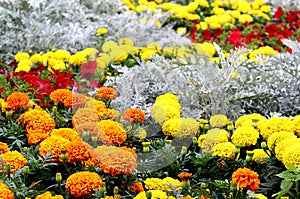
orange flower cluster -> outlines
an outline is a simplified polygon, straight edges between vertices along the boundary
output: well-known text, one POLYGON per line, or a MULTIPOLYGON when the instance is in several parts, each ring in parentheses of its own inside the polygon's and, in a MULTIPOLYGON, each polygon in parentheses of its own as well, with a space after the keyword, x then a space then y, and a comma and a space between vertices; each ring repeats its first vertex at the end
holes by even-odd
POLYGON ((34 199, 64 199, 62 195, 60 195, 52 196, 51 192, 47 191, 46 192, 35 197, 37 198, 34 199))
POLYGON ((119 112, 116 110, 107 108, 104 102, 103 101, 95 100, 90 100, 86 103, 86 107, 89 108, 94 109, 96 113, 100 120, 101 119, 113 119, 118 117, 119 116, 119 112))
POLYGON ((93 147, 82 141, 73 141, 67 145, 66 148, 67 157, 66 161, 70 163, 76 163, 74 162, 84 163, 86 167, 87 166, 94 166, 98 161, 95 156, 93 152, 93 147))
POLYGON ((118 95, 115 89, 113 88, 106 87, 102 87, 98 89, 96 95, 97 98, 101 99, 110 100, 115 99, 118 95))
POLYGON ((86 102, 87 98, 85 95, 77 93, 78 94, 73 94, 72 97, 72 106, 74 109, 83 108, 86 102))
POLYGON ((55 103, 61 103, 66 107, 72 107, 72 92, 70 90, 66 89, 58 89, 56 90, 52 92, 51 91, 50 97, 51 101, 55 103))
POLYGON ((122 115, 122 119, 127 121, 132 122, 140 123, 144 121, 145 117, 145 113, 140 109, 129 108, 125 110, 122 115))
POLYGON ((99 146, 94 150, 96 155, 99 160, 99 167, 104 169, 103 170, 104 172, 109 174, 113 176, 124 174, 132 174, 136 168, 137 167, 136 158, 132 153, 127 150, 123 150, 125 149, 113 146, 109 146, 101 145, 103 146, 99 146))
POLYGON ((3 142, 0 142, 0 155, 9 151, 10 151, 10 150, 7 144, 3 142))
POLYGON ((36 144, 41 141, 47 138, 48 136, 48 132, 55 128, 55 124, 54 120, 47 112, 42 110, 33 109, 27 111, 20 116, 18 120, 18 124, 22 126, 22 128, 26 128, 27 133, 26 135, 28 138, 28 143, 31 144, 36 144))
POLYGON ((236 184, 237 184, 237 186, 241 188, 245 188, 249 190, 254 191, 258 189, 259 187, 260 181, 258 178, 258 174, 255 172, 247 168, 238 168, 232 175, 232 182, 236 184))
POLYGON ((98 122, 86 122, 79 124, 74 127, 79 134, 79 135, 83 135, 85 131, 89 132, 90 135, 98 135, 98 134, 101 130, 100 126, 98 122))
POLYGON ((130 186, 129 191, 134 193, 135 192, 139 192, 139 193, 144 191, 144 188, 142 182, 138 181, 134 181, 136 182, 130 186))
POLYGON ((99 120, 97 115, 94 109, 86 108, 80 108, 82 109, 78 109, 74 115, 73 114, 72 121, 73 127, 76 128, 76 126, 86 122, 98 122, 99 120))
MULTIPOLYGON (((5 153, 0 155, 0 158, 2 158, 4 162, 4 164, 5 166, 8 162, 11 166, 10 172, 13 173, 14 173, 23 167, 27 163, 27 159, 26 158, 22 156, 22 154, 17 151, 9 151, 5 153)), ((1 164, 0 165, 0 170, 3 170, 3 168, 1 164)))
POLYGON ((93 195, 94 189, 99 189, 102 182, 102 180, 97 173, 85 171, 81 172, 78 172, 71 175, 67 178, 66 183, 66 187, 65 185, 66 191, 68 191, 72 196, 77 197, 89 197, 93 195))
POLYGON ((14 194, 9 188, 9 187, 0 181, 0 198, 3 199, 14 199, 14 194))
POLYGON ((114 121, 110 120, 101 120, 99 123, 101 131, 98 134, 98 139, 105 144, 109 145, 114 144, 112 145, 121 144, 125 142, 127 138, 127 135, 126 131, 122 128, 120 124, 114 121))
POLYGON ((77 132, 74 130, 70 128, 61 128, 57 129, 53 129, 50 133, 51 136, 55 135, 60 136, 71 141, 80 141, 81 139, 77 132))
POLYGON ((178 175, 178 176, 180 179, 182 181, 190 179, 192 175, 192 173, 188 173, 184 172, 179 174, 178 175))
POLYGON ((28 104, 30 100, 28 95, 25 93, 23 93, 15 91, 16 92, 11 93, 7 98, 6 101, 8 106, 12 108, 25 108, 28 104))

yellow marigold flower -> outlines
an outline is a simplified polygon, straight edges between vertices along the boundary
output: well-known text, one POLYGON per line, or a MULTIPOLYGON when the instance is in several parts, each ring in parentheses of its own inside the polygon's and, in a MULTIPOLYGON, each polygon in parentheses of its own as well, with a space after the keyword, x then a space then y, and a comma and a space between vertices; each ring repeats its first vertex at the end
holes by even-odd
POLYGON ((264 5, 260 7, 260 9, 262 12, 269 13, 271 12, 271 7, 267 6, 268 5, 264 5))
POLYGON ((120 46, 121 45, 126 45, 133 46, 134 45, 134 41, 132 39, 128 38, 120 38, 118 42, 120 46))
MULTIPOLYGON (((150 193, 151 191, 151 199, 167 199, 168 197, 166 193, 166 192, 159 190, 149 190, 150 193)), ((144 199, 148 198, 146 196, 146 192, 144 191, 145 192, 141 192, 134 197, 134 199, 144 199)))
POLYGON ((203 31, 204 30, 208 29, 208 24, 205 22, 200 22, 199 25, 200 23, 200 27, 203 31))
POLYGON ((228 140, 230 136, 228 132, 226 130, 218 128, 215 128, 208 130, 206 134, 199 137, 198 142, 199 147, 200 147, 206 151, 209 152, 211 152, 211 150, 215 145, 219 143, 227 142, 230 140, 228 140), (200 140, 203 139, 203 141, 200 140))
POLYGON ((149 49, 151 50, 146 50, 141 54, 141 58, 147 61, 148 60, 153 56, 156 56, 157 54, 156 50, 153 50, 149 49))
POLYGON ((64 199, 62 195, 58 195, 52 196, 52 195, 50 191, 46 191, 46 192, 35 197, 37 198, 34 199, 64 199))
POLYGON ((26 71, 24 72, 29 72, 31 68, 32 62, 28 59, 25 59, 21 60, 18 64, 17 69, 16 67, 15 72, 26 71))
POLYGON ((86 59, 86 54, 84 52, 80 51, 76 53, 69 58, 69 61, 72 65, 79 66, 84 63, 84 62, 86 59))
POLYGON ((213 156, 218 156, 222 159, 227 160, 233 160, 235 157, 235 145, 230 142, 222 142, 224 143, 219 143, 214 146, 211 150, 213 156))
POLYGON ((23 167, 27 163, 27 159, 26 158, 22 156, 22 154, 17 151, 9 151, 0 155, 0 159, 3 159, 4 163, 4 167, 1 163, 0 168, 0 170, 4 170, 2 169, 6 167, 5 166, 8 162, 11 166, 11 168, 10 172, 13 173, 14 173, 23 167))
POLYGON ((182 35, 185 35, 187 32, 185 27, 178 27, 176 31, 178 33, 182 35))
POLYGON ((72 118, 72 123, 74 128, 76 128, 76 126, 86 122, 98 122, 99 120, 98 116, 97 115, 95 110, 90 108, 79 108, 75 113, 72 118))
POLYGON ((102 142, 108 145, 112 145, 111 144, 115 145, 124 143, 126 141, 127 137, 126 131, 123 128, 118 122, 111 120, 101 120, 99 123, 101 131, 98 134, 98 139, 102 142))
POLYGON ((179 102, 179 100, 177 96, 172 93, 168 93, 161 95, 157 97, 155 103, 157 103, 161 100, 173 100, 177 102, 179 102))
POLYGON ((177 179, 172 178, 170 177, 166 177, 162 180, 164 184, 164 190, 168 191, 172 191, 171 187, 173 187, 177 189, 181 188, 182 187, 182 183, 177 179))
POLYGON ((162 107, 169 106, 173 107, 180 113, 181 113, 181 109, 180 104, 178 101, 179 100, 167 99, 159 98, 161 99, 157 100, 156 101, 152 107, 151 110, 152 115, 155 115, 157 110, 161 109, 162 107))
POLYGON ((3 142, 0 142, 0 155, 9 151, 10 151, 10 150, 7 144, 3 142))
POLYGON ((208 134, 203 134, 199 136, 197 142, 199 147, 202 148, 203 148, 203 143, 207 135, 208 134))
POLYGON ((227 116, 219 114, 218 115, 214 115, 210 117, 210 125, 213 127, 223 127, 227 125, 228 124, 228 120, 227 116))
POLYGON ((67 61, 69 61, 69 59, 71 56, 70 52, 69 52, 65 50, 61 49, 54 52, 54 58, 58 60, 67 61))
POLYGON ((265 46, 261 47, 251 52, 249 56, 251 58, 256 58, 256 55, 260 54, 272 56, 278 53, 278 51, 274 50, 272 47, 268 46, 265 46))
POLYGON ((66 183, 66 187, 65 185, 66 191, 68 191, 72 196, 77 197, 91 197, 94 191, 99 189, 102 182, 103 182, 101 178, 97 173, 86 171, 81 171, 83 172, 78 172, 71 175, 67 178, 66 183))
POLYGON ((106 34, 108 30, 105 28, 99 28, 98 27, 97 32, 98 35, 102 35, 106 34))
POLYGON ((278 131, 280 132, 276 132, 270 135, 267 141, 268 146, 269 150, 273 150, 276 147, 277 143, 278 143, 285 139, 296 138, 298 137, 292 132, 282 131, 278 131))
POLYGON ((229 11, 225 11, 228 12, 233 18, 238 19, 239 19, 239 18, 241 14, 239 11, 235 10, 231 10, 229 11))
POLYGON ((54 120, 46 111, 42 110, 34 109, 32 109, 27 111, 20 116, 18 120, 18 124, 22 126, 24 129, 25 127, 27 132, 28 142, 30 144, 36 144, 41 141, 48 137, 48 132, 55 128, 55 124, 54 120))
POLYGON ((290 146, 287 146, 283 154, 282 159, 283 164, 285 164, 288 169, 287 163, 288 164, 290 164, 294 166, 299 168, 300 166, 300 144, 297 143, 290 146))
POLYGON ((267 197, 262 194, 255 194, 255 197, 258 199, 269 199, 267 197))
POLYGON ((213 10, 214 14, 217 15, 225 13, 225 9, 224 8, 214 7, 213 10))
POLYGON ((17 62, 21 62, 20 61, 29 59, 29 57, 30 57, 28 53, 24 52, 18 52, 15 56, 16 63, 17 62))
POLYGON ((287 139, 280 141, 282 142, 277 143, 277 145, 275 147, 275 154, 277 159, 281 161, 283 160, 283 153, 284 155, 286 148, 287 150, 287 146, 292 146, 294 144, 300 144, 300 139, 298 138, 289 138, 291 139, 287 139))
POLYGON ((133 150, 126 147, 120 147, 101 145, 103 146, 98 146, 94 151, 96 155, 96 156, 99 160, 99 167, 103 169, 104 173, 107 173, 113 176, 125 174, 132 174, 136 168, 137 166, 136 159, 137 161, 137 156, 133 150))
POLYGON ((180 113, 177 108, 176 108, 173 106, 160 106, 155 112, 153 116, 155 120, 155 122, 161 125, 162 125, 168 120, 174 118, 178 118, 180 117, 180 113))
POLYGON ((240 15, 238 19, 240 23, 241 22, 242 23, 253 22, 253 18, 249 15, 247 14, 244 14, 240 15))
POLYGON ((238 7, 237 11, 241 12, 246 13, 251 10, 251 6, 250 2, 243 1, 238 3, 238 7))
POLYGON ((164 190, 165 186, 165 185, 162 179, 156 178, 148 178, 144 181, 145 187, 145 188, 151 190, 151 189, 154 190, 164 190))
POLYGON ((195 136, 197 133, 199 129, 199 124, 195 119, 191 118, 171 118, 164 123, 162 127, 162 130, 165 135, 167 135, 175 137, 179 139, 181 139, 195 136))
POLYGON ((255 113, 252 114, 250 114, 241 116, 236 120, 235 125, 236 128, 247 125, 249 120, 251 124, 251 127, 254 122, 256 126, 258 122, 263 121, 267 121, 267 119, 263 116, 259 114, 255 113))
POLYGON ((157 50, 155 51, 160 52, 162 48, 160 44, 155 42, 150 42, 147 46, 148 49, 157 50))
POLYGON ((192 14, 188 13, 186 16, 186 19, 189 20, 200 20, 200 16, 197 14, 192 14))
POLYGON ((34 64, 37 64, 43 62, 42 59, 42 55, 39 53, 37 53, 35 54, 30 57, 30 61, 34 64))
POLYGON ((98 89, 96 95, 97 98, 102 99, 102 98, 106 100, 110 100, 115 99, 118 95, 117 91, 113 88, 106 87, 102 87, 98 89))
POLYGON ((257 163, 259 164, 263 164, 266 163, 266 159, 270 158, 269 157, 267 153, 262 149, 254 149, 253 151, 253 155, 252 160, 257 163))
POLYGON ((205 7, 209 7, 209 4, 207 0, 195 0, 196 4, 197 2, 199 6, 205 7))
POLYGON ((118 44, 116 42, 112 41, 106 41, 102 46, 102 52, 106 53, 111 52, 112 49, 118 46, 118 44))
POLYGON ((53 135, 44 140, 40 143, 39 151, 39 155, 45 155, 50 152, 52 157, 56 159, 61 162, 62 162, 62 158, 60 157, 61 153, 66 151, 67 147, 70 143, 71 141, 67 139, 60 136, 54 135, 53 135))
POLYGON ((293 128, 294 132, 297 132, 295 133, 299 136, 297 137, 300 137, 300 115, 296 115, 298 116, 295 116, 292 122, 293 124, 293 128))
POLYGON ((28 95, 27 93, 17 92, 19 91, 15 91, 13 92, 8 96, 6 101, 8 106, 12 108, 25 108, 28 104, 30 100, 28 95))
POLYGON ((61 128, 57 129, 54 129, 50 132, 50 136, 57 135, 55 136, 60 136, 71 141, 80 141, 81 139, 76 131, 70 128, 61 128))
POLYGON ((14 199, 14 194, 7 185, 6 185, 2 182, 0 180, 0 198, 3 199, 14 199))
POLYGON ((186 11, 191 13, 197 10, 198 6, 198 3, 196 2, 190 2, 187 6, 183 6, 183 9, 187 10, 186 11))
POLYGON ((293 124, 291 119, 286 117, 277 117, 273 116, 266 121, 259 121, 257 127, 258 131, 259 131, 263 138, 263 139, 268 140, 269 136, 274 133, 277 132, 281 131, 294 132, 293 128, 293 124))
POLYGON ((232 143, 236 145, 236 146, 243 147, 254 145, 257 143, 257 139, 259 138, 259 132, 253 127, 246 126, 244 127, 238 127, 233 133, 231 137, 232 143))
POLYGON ((213 44, 206 42, 204 42, 200 44, 195 44, 194 47, 195 47, 198 54, 202 54, 206 53, 207 54, 211 57, 213 57, 216 52, 216 51, 213 44))
POLYGON ((66 107, 72 107, 72 92, 70 90, 66 89, 58 89, 56 90, 52 92, 51 91, 50 97, 51 101, 55 103, 61 103, 66 107))

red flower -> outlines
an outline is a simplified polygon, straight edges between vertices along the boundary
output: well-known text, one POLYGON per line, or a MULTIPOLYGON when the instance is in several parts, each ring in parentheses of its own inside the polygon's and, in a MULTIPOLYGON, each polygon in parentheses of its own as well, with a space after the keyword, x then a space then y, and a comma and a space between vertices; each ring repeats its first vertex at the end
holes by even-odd
POLYGON ((211 35, 212 33, 208 30, 203 30, 202 33, 202 38, 206 40, 210 40, 211 39, 211 35))
POLYGON ((237 45, 239 43, 241 43, 242 37, 242 33, 239 31, 234 30, 230 31, 230 34, 227 38, 230 43, 230 44, 237 45))
POLYGON ((283 16, 284 12, 282 8, 283 7, 278 7, 277 10, 274 15, 273 18, 279 19, 280 18, 283 16))
POLYGON ((280 29, 274 24, 269 24, 265 26, 265 30, 268 34, 268 37, 278 36, 279 34, 280 29))
POLYGON ((95 61, 90 61, 88 62, 87 62, 81 65, 80 69, 82 70, 82 78, 89 78, 95 71, 97 66, 97 62, 95 61))
POLYGON ((290 30, 286 28, 281 32, 281 33, 284 39, 285 38, 290 38, 288 37, 292 36, 293 32, 290 30))
POLYGON ((286 16, 286 20, 289 24, 290 23, 294 22, 298 20, 300 15, 300 11, 289 11, 286 16))
POLYGON ((191 40, 192 42, 196 42, 197 30, 196 26, 195 26, 191 28, 190 33, 191 40))
POLYGON ((222 28, 218 28, 214 30, 214 35, 212 36, 216 37, 220 36, 224 31, 222 28))
POLYGON ((260 36, 258 34, 254 33, 249 33, 245 38, 245 42, 252 43, 254 39, 255 39, 259 40, 260 38, 260 36))
POLYGON ((72 76, 73 76, 71 72, 69 72, 65 74, 63 73, 59 73, 55 75, 55 83, 54 88, 55 90, 60 89, 66 89, 68 86, 72 86, 73 85, 73 81, 71 80, 72 76))

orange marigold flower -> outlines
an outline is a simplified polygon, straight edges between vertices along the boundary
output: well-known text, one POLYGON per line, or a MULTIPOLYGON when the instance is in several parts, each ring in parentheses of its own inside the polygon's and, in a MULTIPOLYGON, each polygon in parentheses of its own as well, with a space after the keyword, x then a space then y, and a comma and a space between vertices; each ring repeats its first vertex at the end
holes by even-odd
MULTIPOLYGON (((17 151, 9 151, 5 153, 0 155, 0 158, 2 158, 4 162, 4 164, 5 166, 8 162, 11 166, 10 172, 13 173, 14 173, 23 167, 27 163, 27 159, 26 158, 22 156, 22 154, 17 151)), ((3 168, 1 164, 0 165, 0 170, 4 169, 3 168)))
POLYGON ((3 199, 14 199, 14 193, 11 191, 9 187, 0 181, 0 198, 3 199))
POLYGON ((50 97, 51 101, 55 103, 61 103, 66 107, 72 107, 72 92, 70 90, 66 89, 58 89, 56 90, 52 92, 51 91, 50 97))
POLYGON ((120 144, 121 144, 125 142, 127 138, 127 134, 125 130, 122 128, 120 124, 114 121, 110 120, 102 120, 99 122, 101 131, 100 132, 98 135, 98 139, 102 142, 109 145, 110 144, 115 144, 113 145, 120 144))
POLYGON ((50 191, 46 191, 46 192, 35 197, 37 198, 34 199, 64 199, 62 195, 60 195, 52 196, 51 192, 50 191))
POLYGON ((49 152, 51 153, 52 157, 53 157, 59 161, 62 162, 61 156, 60 158, 61 153, 66 151, 67 147, 70 143, 70 141, 69 140, 62 137, 60 136, 54 135, 49 137, 40 143, 39 151, 39 155, 45 155, 49 152))
POLYGON ((86 102, 86 107, 89 108, 93 109, 98 110, 105 108, 106 108, 106 106, 104 102, 102 101, 97 100, 93 99, 91 99, 86 102))
POLYGON ((25 127, 27 132, 28 142, 30 144, 36 144, 41 141, 48 137, 47 133, 53 129, 55 128, 55 122, 54 120, 46 111, 42 110, 33 109, 27 111, 20 116, 18 120, 18 124, 22 126, 24 129, 25 127))
POLYGON ((105 108, 101 108, 103 109, 98 109, 96 112, 96 113, 101 120, 110 119, 114 119, 118 117, 119 115, 119 111, 113 109, 105 108))
POLYGON ((233 183, 237 184, 237 186, 241 188, 245 188, 249 190, 254 191, 258 189, 259 187, 260 181, 258 178, 259 175, 255 172, 247 168, 238 168, 232 175, 232 179, 233 183))
POLYGON ((0 155, 9 151, 10 151, 10 150, 7 144, 3 142, 0 142, 0 155))
POLYGON ((86 122, 79 124, 74 127, 79 134, 79 135, 83 135, 85 131, 89 132, 89 135, 98 135, 98 134, 101 130, 100 126, 98 122, 86 122))
POLYGON ((69 128, 61 128, 57 129, 53 129, 50 133, 51 136, 54 135, 60 136, 71 141, 81 141, 81 139, 77 132, 73 129, 69 128))
POLYGON ((12 108, 24 108, 26 107, 30 100, 28 94, 16 91, 12 93, 8 96, 6 101, 8 106, 12 108))
POLYGON ((77 197, 88 197, 93 195, 94 189, 99 189, 102 182, 102 180, 97 173, 85 171, 81 172, 78 172, 71 175, 67 178, 66 183, 66 187, 65 185, 66 191, 68 191, 72 196, 77 197))
POLYGON ((67 158, 66 161, 72 163, 78 162, 79 163, 83 163, 84 161, 88 161, 89 159, 93 157, 93 150, 92 146, 91 149, 85 142, 77 140, 78 141, 73 141, 69 143, 66 147, 67 158))
POLYGON ((142 182, 136 180, 135 183, 130 186, 129 191, 132 192, 137 192, 135 191, 139 192, 139 193, 144 191, 144 188, 142 182))
POLYGON ((109 174, 113 176, 124 174, 132 174, 136 168, 137 166, 136 159, 137 161, 136 156, 135 156, 130 152, 121 148, 115 146, 111 146, 101 145, 103 146, 99 146, 94 150, 96 155, 99 159, 99 166, 101 169, 102 167, 104 172, 109 174))
POLYGON ((83 108, 87 100, 87 97, 85 95, 78 93, 77 94, 73 94, 72 97, 72 106, 74 109, 83 108))
POLYGON ((192 175, 192 173, 183 172, 183 173, 178 174, 178 176, 180 179, 182 181, 190 179, 192 175))
POLYGON ((98 89, 96 95, 97 98, 102 99, 108 100, 115 99, 118 95, 115 89, 113 88, 106 87, 102 87, 98 89))
POLYGON ((129 108, 125 110, 122 115, 122 119, 127 121, 139 123, 143 122, 145 118, 145 113, 140 109, 129 108))
POLYGON ((81 108, 76 111, 72 118, 72 123, 74 128, 76 128, 76 126, 86 122, 98 122, 99 120, 95 111, 95 110, 88 108, 81 108))

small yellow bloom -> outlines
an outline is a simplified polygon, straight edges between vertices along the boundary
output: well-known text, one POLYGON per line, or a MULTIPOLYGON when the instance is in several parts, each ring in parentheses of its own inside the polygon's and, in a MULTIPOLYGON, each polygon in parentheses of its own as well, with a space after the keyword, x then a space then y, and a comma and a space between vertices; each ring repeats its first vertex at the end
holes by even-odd
POLYGON ((103 35, 107 33, 107 29, 105 28, 98 28, 97 31, 98 36, 99 35, 103 35))

